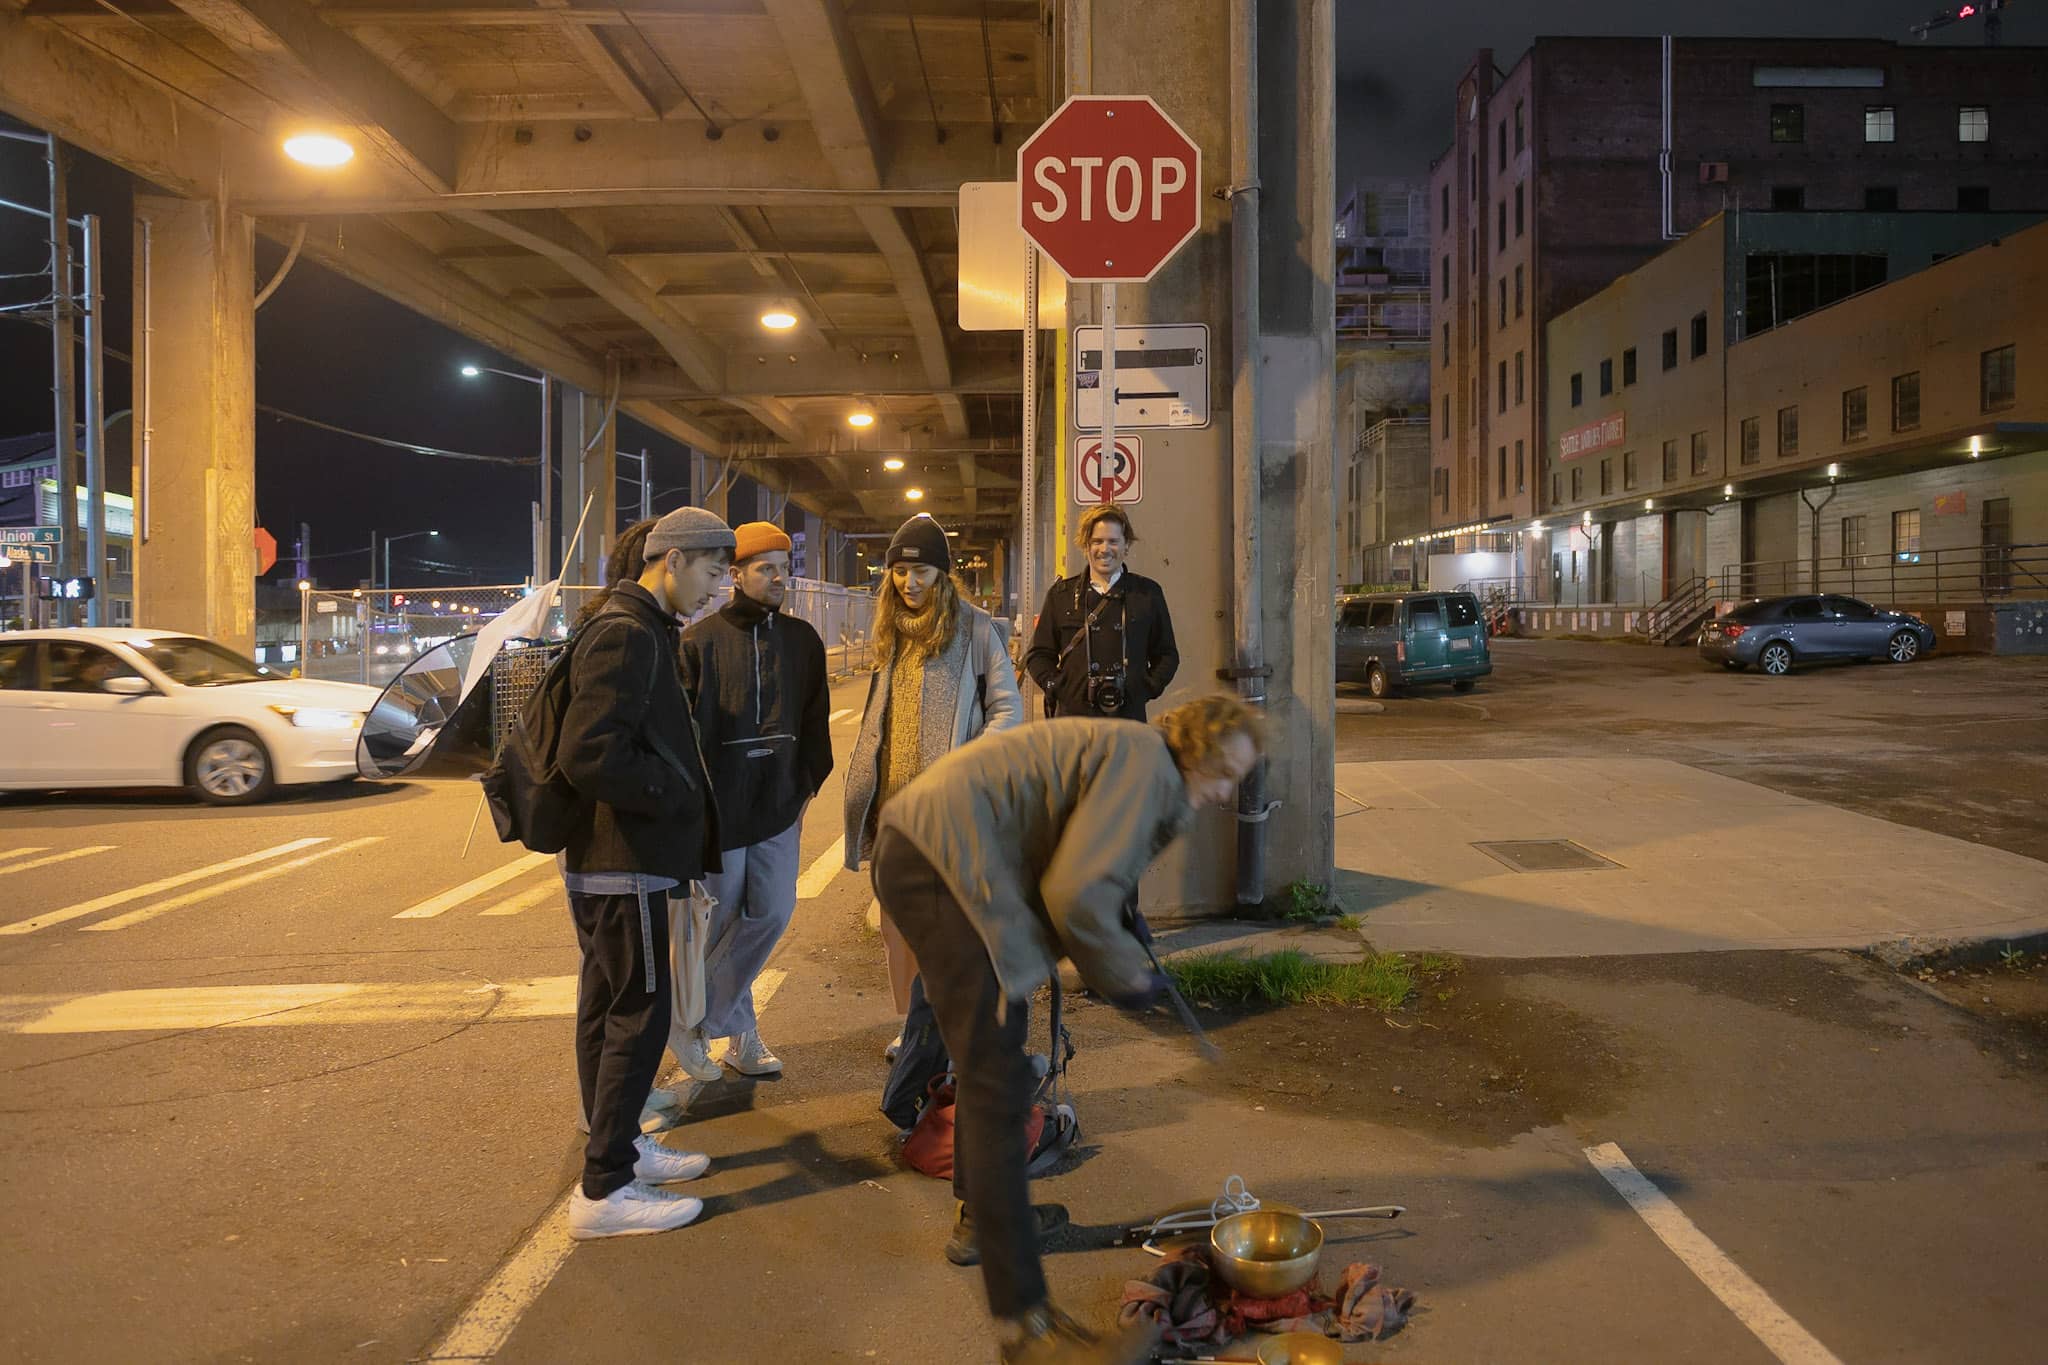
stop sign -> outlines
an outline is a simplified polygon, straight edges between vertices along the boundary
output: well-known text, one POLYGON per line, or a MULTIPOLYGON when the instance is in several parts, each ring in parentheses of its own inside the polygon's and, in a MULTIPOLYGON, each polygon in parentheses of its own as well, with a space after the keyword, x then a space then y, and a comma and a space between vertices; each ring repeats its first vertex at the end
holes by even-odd
POLYGON ((1075 283, 1146 282, 1200 228, 1200 148, 1150 98, 1141 96, 1073 96, 1018 149, 1022 230, 1075 283))

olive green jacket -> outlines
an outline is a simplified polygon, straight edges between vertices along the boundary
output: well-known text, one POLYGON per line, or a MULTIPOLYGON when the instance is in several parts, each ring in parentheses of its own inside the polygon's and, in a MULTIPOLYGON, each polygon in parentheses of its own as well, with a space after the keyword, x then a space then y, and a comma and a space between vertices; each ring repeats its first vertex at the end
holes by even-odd
POLYGON ((982 937, 1006 999, 1025 999, 1052 975, 1059 957, 1070 957, 1086 982, 1105 994, 1126 992, 1146 979, 1151 963, 1123 913, 1149 863, 1193 823, 1186 784, 1160 732, 1149 726, 1118 719, 1060 718, 985 736, 939 759, 883 808, 878 826, 904 835, 943 876, 955 898, 982 937))

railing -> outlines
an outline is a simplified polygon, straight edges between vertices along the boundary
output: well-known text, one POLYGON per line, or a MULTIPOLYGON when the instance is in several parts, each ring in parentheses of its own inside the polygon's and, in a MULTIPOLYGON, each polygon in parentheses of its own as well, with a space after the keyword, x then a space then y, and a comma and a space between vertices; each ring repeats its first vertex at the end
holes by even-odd
POLYGON ((1666 597, 1639 615, 1636 630, 1658 644, 1668 644, 1684 638, 1714 609, 1713 582, 1704 576, 1695 576, 1684 581, 1666 597))
POLYGON ((1882 555, 1821 557, 1816 574, 1812 558, 1730 564, 1724 567, 1722 579, 1730 596, 1763 597, 1810 592, 1831 593, 1886 602, 1971 603, 2048 597, 2048 544, 1984 545, 1882 555))

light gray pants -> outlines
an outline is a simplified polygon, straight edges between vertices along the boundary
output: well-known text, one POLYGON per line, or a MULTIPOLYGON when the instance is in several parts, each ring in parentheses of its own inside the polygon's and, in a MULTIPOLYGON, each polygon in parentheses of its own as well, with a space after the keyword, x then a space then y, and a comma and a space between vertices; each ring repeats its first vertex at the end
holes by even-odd
POLYGON ((737 1037, 757 1027, 751 987, 787 928, 794 912, 799 874, 801 817, 788 829, 759 843, 721 853, 724 871, 703 878, 708 893, 719 903, 713 912, 706 962, 707 1010, 700 1027, 704 1038, 737 1037))

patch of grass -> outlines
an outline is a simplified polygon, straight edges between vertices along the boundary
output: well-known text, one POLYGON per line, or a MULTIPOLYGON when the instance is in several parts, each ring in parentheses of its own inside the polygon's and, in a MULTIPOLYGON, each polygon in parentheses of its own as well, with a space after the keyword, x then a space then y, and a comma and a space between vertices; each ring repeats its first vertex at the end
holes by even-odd
POLYGON ((1349 932, 1358 932, 1362 930, 1364 921, 1362 915, 1354 913, 1347 913, 1338 917, 1337 927, 1349 932))
POLYGON ((1288 902, 1283 918, 1295 923, 1310 923, 1327 918, 1341 917, 1345 912, 1342 903, 1330 887, 1305 880, 1299 880, 1286 887, 1288 902))
POLYGON ((1165 964, 1179 989, 1190 998, 1208 1004, 1272 1004, 1366 1007, 1392 1012, 1413 996, 1422 977, 1417 961, 1402 954, 1369 952, 1356 962, 1325 962, 1294 949, 1253 956, 1227 952, 1198 953, 1165 964))
POLYGON ((2017 972, 2026 969, 2028 953, 2009 944, 1998 953, 2001 963, 2007 970, 2017 972))

